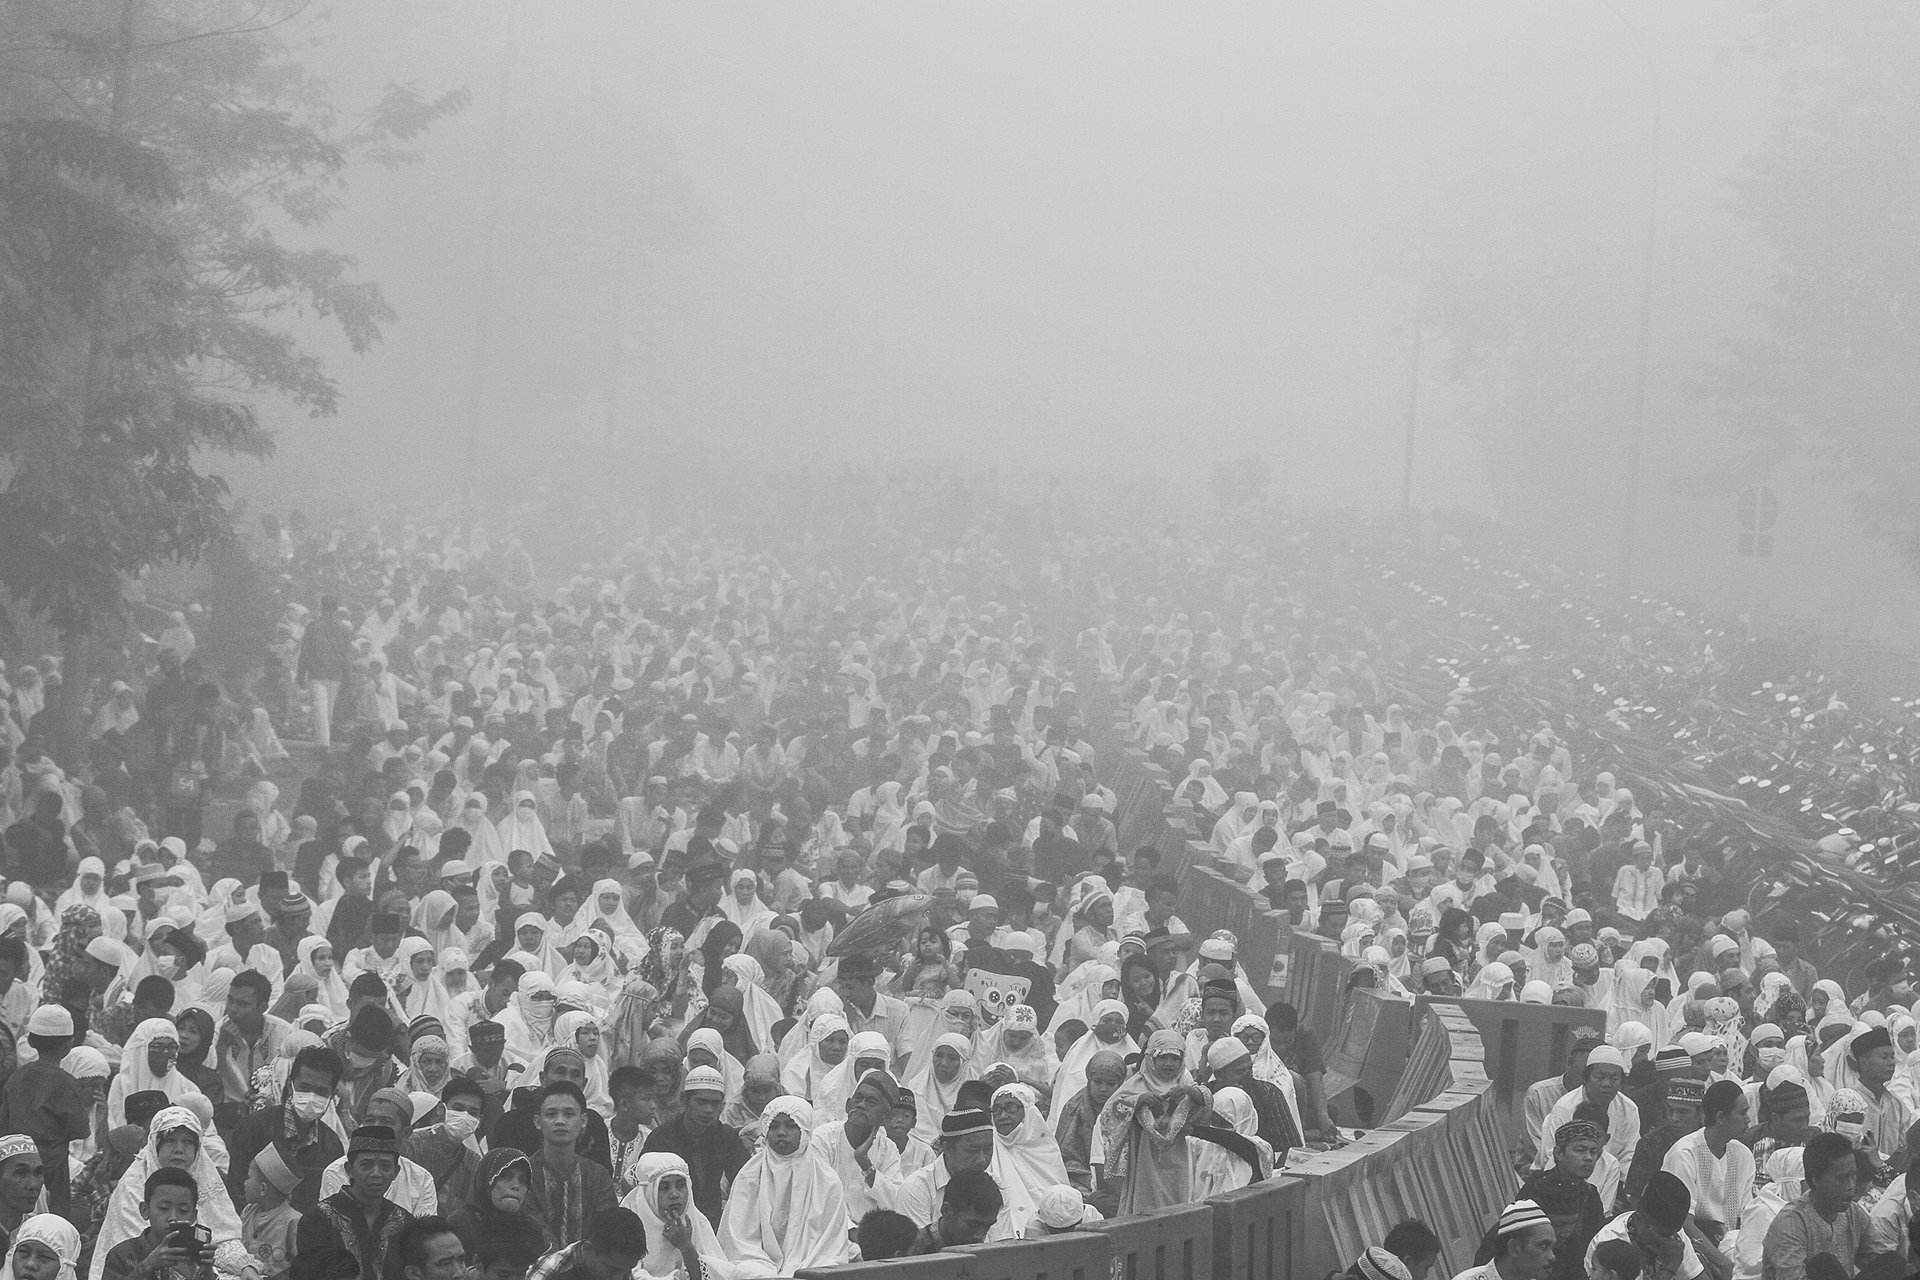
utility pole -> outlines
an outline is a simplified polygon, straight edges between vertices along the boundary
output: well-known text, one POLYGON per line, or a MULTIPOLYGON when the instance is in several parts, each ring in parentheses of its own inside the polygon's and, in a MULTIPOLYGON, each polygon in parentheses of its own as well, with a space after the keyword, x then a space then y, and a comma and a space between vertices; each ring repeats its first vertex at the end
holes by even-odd
POLYGON ((1413 338, 1406 420, 1401 499, 1401 511, 1411 512, 1411 493, 1413 484, 1415 439, 1418 414, 1424 329, 1418 304, 1416 305, 1413 328, 1413 338))
POLYGON ((463 542, 469 555, 473 548, 474 492, 481 427, 483 422, 494 292, 495 259, 502 212, 510 100, 512 60, 516 30, 514 0, 508 0, 498 75, 497 101, 491 147, 487 219, 483 238, 480 271, 480 291, 475 320, 474 359, 469 381, 468 416, 462 484, 463 542))
POLYGON ((1637 511, 1645 434, 1650 352, 1650 315, 1657 250, 1662 136, 1661 92, 1657 64, 1638 30, 1610 0, 1605 0, 1606 6, 1625 27, 1646 67, 1650 94, 1651 131, 1647 202, 1644 214, 1643 249, 1638 305, 1633 419, 1627 454, 1627 471, 1621 525, 1617 592, 1624 598, 1632 592, 1637 532, 1637 511))

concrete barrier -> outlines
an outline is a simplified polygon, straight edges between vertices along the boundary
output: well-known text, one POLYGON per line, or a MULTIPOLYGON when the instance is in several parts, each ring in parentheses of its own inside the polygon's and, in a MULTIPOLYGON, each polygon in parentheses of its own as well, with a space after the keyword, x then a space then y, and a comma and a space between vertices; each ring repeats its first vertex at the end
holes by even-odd
POLYGON ((1191 1204, 1108 1220, 1091 1226, 1108 1237, 1112 1248, 1111 1274, 1114 1280, 1207 1280, 1214 1257, 1214 1213, 1206 1204, 1191 1204))
POLYGON ((1284 1176, 1212 1198, 1206 1203, 1213 1213, 1214 1227, 1213 1277, 1217 1280, 1305 1280, 1303 1218, 1306 1184, 1298 1178, 1284 1176))
POLYGON ((967 1257, 965 1280, 1109 1280, 1112 1241, 1107 1234, 1090 1229, 1056 1234, 1040 1240, 1007 1242, 969 1247, 958 1251, 967 1257))
POLYGON ((941 1252, 920 1257, 884 1261, 851 1263, 835 1267, 802 1269, 795 1272, 796 1280, 917 1280, 969 1280, 968 1266, 972 1258, 965 1252, 941 1252))
POLYGON ((1404 1113, 1412 1104, 1388 1115, 1409 1067, 1415 1007, 1411 999, 1388 997, 1367 989, 1348 992, 1346 1014, 1326 1052, 1326 1084, 1330 1107, 1340 1116, 1357 1116, 1360 1127, 1371 1127, 1404 1113))
POLYGON ((1574 1029, 1583 1025, 1605 1033, 1607 1019, 1603 1011, 1548 1005, 1531 1005, 1512 1002, 1457 999, 1449 1003, 1471 1021, 1484 1046, 1484 1062, 1510 1149, 1525 1149, 1523 1105, 1527 1088, 1537 1081, 1561 1074, 1574 1029))

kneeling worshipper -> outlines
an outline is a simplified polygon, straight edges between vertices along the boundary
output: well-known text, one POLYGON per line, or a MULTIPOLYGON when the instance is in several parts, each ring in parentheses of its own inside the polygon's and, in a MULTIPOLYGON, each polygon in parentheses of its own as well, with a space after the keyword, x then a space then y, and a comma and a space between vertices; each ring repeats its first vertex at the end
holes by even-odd
POLYGON ((722 1228, 738 1280, 793 1275, 801 1269, 833 1266, 852 1260, 856 1253, 848 1238, 849 1219, 845 1192, 812 1132, 814 1109, 805 1099, 783 1096, 768 1104, 763 1114, 766 1140, 733 1182, 727 1201, 722 1228))
POLYGON ((258 1274, 258 1264, 247 1252, 241 1238, 241 1221, 203 1138, 205 1130, 192 1110, 170 1105, 154 1115, 144 1148, 130 1163, 113 1190, 95 1240, 88 1280, 100 1280, 107 1255, 120 1243, 140 1235, 148 1226, 144 1210, 146 1178, 162 1167, 182 1169, 193 1177, 198 1189, 196 1220, 211 1231, 214 1264, 220 1272, 236 1276, 251 1270, 258 1274))
POLYGON ((646 1232, 647 1250, 633 1273, 637 1280, 689 1280, 699 1276, 711 1280, 731 1280, 737 1270, 718 1241, 713 1227, 692 1201, 690 1171, 685 1161, 675 1154, 655 1152, 642 1155, 636 1167, 637 1184, 621 1204, 639 1217, 646 1232))
POLYGON ((1192 1156, 1192 1199, 1198 1202, 1269 1178, 1273 1170, 1273 1147, 1259 1136, 1259 1114, 1251 1098, 1244 1088, 1230 1086, 1214 1090, 1212 1101, 1214 1124, 1193 1129, 1192 1156))

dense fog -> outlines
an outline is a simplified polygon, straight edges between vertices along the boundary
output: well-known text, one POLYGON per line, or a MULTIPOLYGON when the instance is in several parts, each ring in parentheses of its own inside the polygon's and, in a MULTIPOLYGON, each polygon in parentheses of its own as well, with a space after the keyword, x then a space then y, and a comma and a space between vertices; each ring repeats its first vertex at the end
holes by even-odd
POLYGON ((295 19, 311 63, 349 105, 391 80, 472 89, 472 105, 425 136, 419 165, 357 172, 325 240, 358 256, 400 314, 371 355, 352 357, 317 325, 312 336, 346 393, 337 420, 279 414, 279 456, 264 469, 239 468, 242 491, 272 501, 283 478, 307 495, 454 495, 476 396, 482 490, 522 489, 569 458, 599 475, 611 440, 632 483, 662 451, 857 459, 1201 478, 1219 458, 1261 453, 1293 503, 1397 506, 1414 376, 1416 309, 1424 316, 1411 493, 1416 505, 1519 511, 1543 474, 1582 475, 1582 501, 1610 521, 1634 417, 1639 291, 1654 219, 1647 397, 1651 457, 1704 470, 1729 448, 1695 385, 1702 366, 1748 329, 1767 284, 1768 254, 1732 204, 1734 179, 1766 137, 1784 75, 1778 12, 1759 4, 1297 3, 1206 6, 550 3, 344 0, 295 19), (1474 323, 1552 351, 1531 370, 1488 374, 1456 338, 1474 323), (1522 378, 1559 382, 1555 359, 1577 362, 1584 380, 1533 402, 1489 387, 1522 378), (476 389, 477 316, 490 307, 490 327, 476 389), (498 230, 491 286, 482 272, 490 224, 498 230))

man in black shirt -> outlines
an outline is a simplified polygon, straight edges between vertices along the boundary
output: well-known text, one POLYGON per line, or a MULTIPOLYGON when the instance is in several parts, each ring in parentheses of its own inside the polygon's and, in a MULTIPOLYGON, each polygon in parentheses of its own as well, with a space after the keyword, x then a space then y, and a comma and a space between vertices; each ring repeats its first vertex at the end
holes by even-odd
POLYGON ((750 1156, 737 1131, 718 1120, 725 1098, 725 1083, 719 1072, 709 1067, 697 1067, 688 1072, 681 1091, 683 1109, 678 1116, 657 1128, 647 1139, 642 1152, 664 1152, 679 1155, 689 1165, 694 1202, 710 1221, 720 1220, 728 1188, 750 1156))

